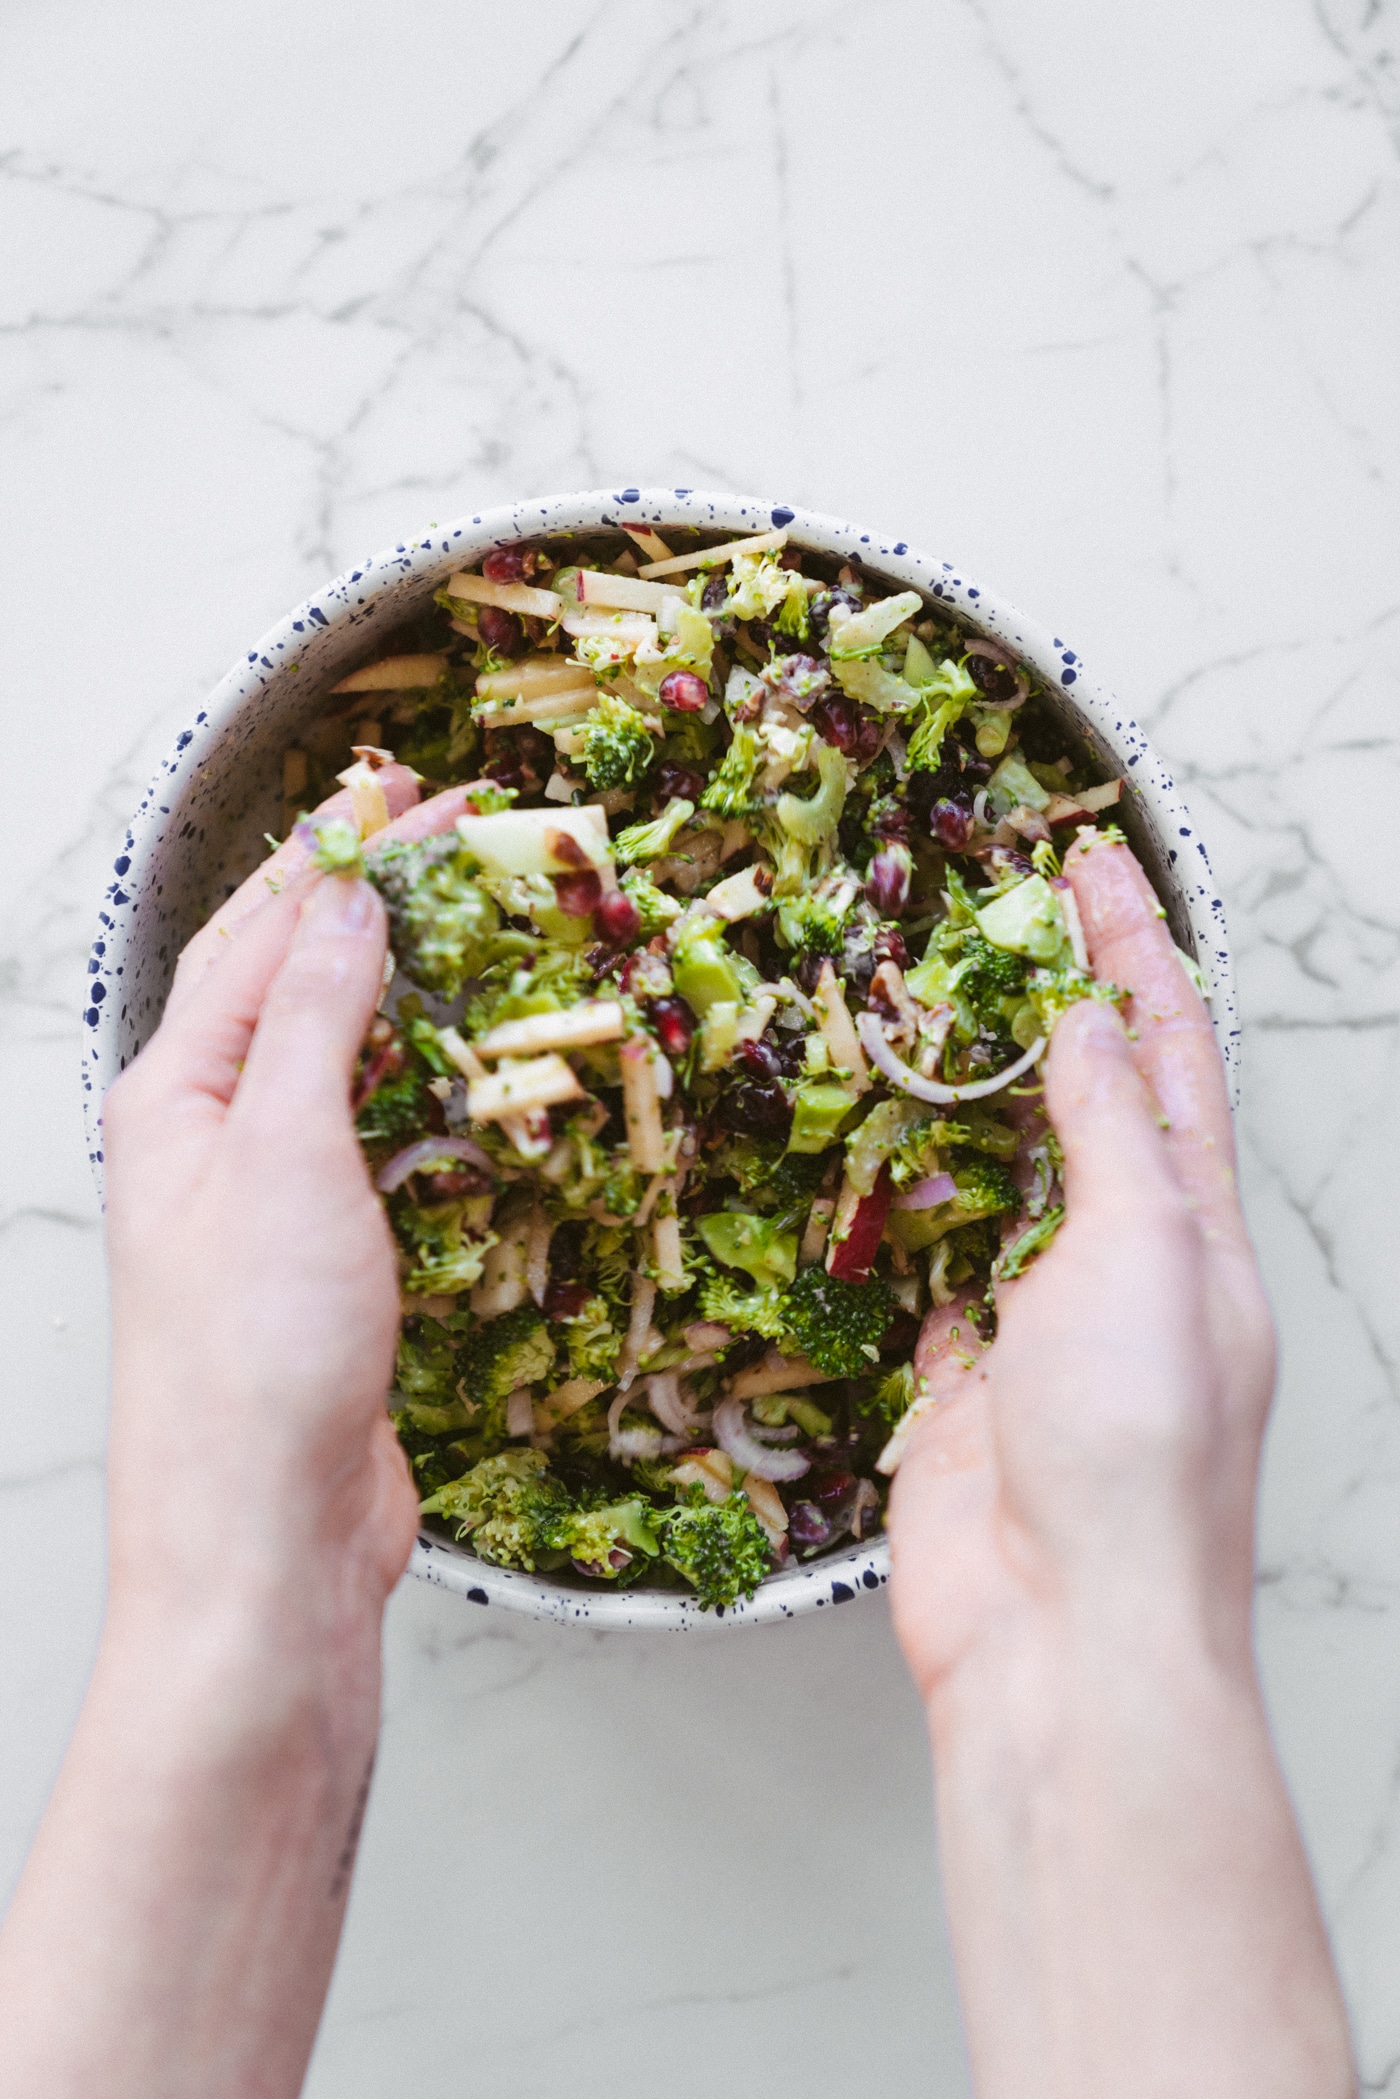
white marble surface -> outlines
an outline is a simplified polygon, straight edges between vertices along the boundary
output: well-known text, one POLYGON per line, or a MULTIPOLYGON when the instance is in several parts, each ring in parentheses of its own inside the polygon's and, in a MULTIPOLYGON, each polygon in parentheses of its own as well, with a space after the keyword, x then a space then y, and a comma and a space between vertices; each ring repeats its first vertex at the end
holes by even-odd
MULTIPOLYGON (((100 1613, 104 1338, 100 1242, 79 1127, 75 1060, 85 947, 118 828, 158 755, 236 651, 329 571, 426 520, 527 492, 628 481, 741 487, 863 518, 947 554, 1058 626, 1116 685, 1186 781, 1228 897, 1248 1028, 1242 1139, 1251 1209, 1285 1340, 1262 1515, 1259 1633, 1270 1698, 1354 2009, 1367 2091, 1400 2095, 1400 1358, 1394 1255, 1400 911, 1394 874, 1400 9, 1395 0, 896 1, 859 5, 561 0, 534 10, 430 0, 404 11, 318 0, 197 10, 166 0, 12 0, 0 19, 0 497, 5 511, 0 676, 9 763, 0 936, 0 1269, 7 1362, 0 1438, 0 1874, 16 1870, 78 1700, 100 1613)), ((343 1958, 309 2090, 341 2099, 419 2089, 620 2099, 631 2093, 965 2091, 952 1988, 937 1906, 923 1744, 880 1603, 770 1632, 674 1644, 549 1632, 410 1588, 392 1606, 383 1753, 343 1958)))

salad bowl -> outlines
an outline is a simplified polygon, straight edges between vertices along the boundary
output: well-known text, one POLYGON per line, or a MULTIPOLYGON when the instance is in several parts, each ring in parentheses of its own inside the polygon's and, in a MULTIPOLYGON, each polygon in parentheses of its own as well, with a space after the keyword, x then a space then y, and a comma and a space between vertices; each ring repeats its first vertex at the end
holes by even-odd
MULTIPOLYGON (((1024 615, 956 566, 888 536, 783 503, 691 489, 623 489, 546 497, 459 518, 364 559, 290 612, 230 669, 162 764, 129 824, 103 900, 89 967, 83 1070, 90 1158, 101 1185, 103 1093, 156 1029, 180 947, 258 863, 284 818, 284 755, 325 710, 330 686, 432 601, 449 579, 518 542, 626 528, 749 536, 786 532, 794 548, 858 568, 889 591, 912 591, 1036 673, 1043 705, 1103 775, 1126 785, 1114 815, 1163 904, 1174 940, 1200 969, 1233 1092, 1236 1081, 1238 1033, 1224 914, 1203 843, 1170 775, 1137 726, 1067 639, 1024 615)), ((884 1533, 778 1569, 747 1599, 706 1611, 696 1597, 665 1589, 591 1587, 486 1561, 442 1536, 425 1532, 414 1549, 412 1572, 476 1604, 599 1629, 685 1630, 772 1621, 832 1607, 878 1591, 889 1579, 888 1543, 884 1533)))

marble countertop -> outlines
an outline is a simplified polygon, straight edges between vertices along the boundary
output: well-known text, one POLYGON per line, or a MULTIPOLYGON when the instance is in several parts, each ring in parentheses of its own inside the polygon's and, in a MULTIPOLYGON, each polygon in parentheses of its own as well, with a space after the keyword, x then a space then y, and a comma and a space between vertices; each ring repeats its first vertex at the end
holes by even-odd
MULTIPOLYGON (((159 756, 236 653, 321 578, 429 519, 539 491, 627 482, 744 488, 866 520, 960 563, 1073 640, 1152 734, 1191 798, 1227 897, 1247 1027, 1241 1133, 1250 1211, 1282 1326, 1283 1366, 1260 1524, 1259 1636, 1272 1711, 1347 1982, 1368 2093, 1400 2094, 1400 1396, 1394 1242, 1400 923, 1389 822, 1396 786, 1400 13, 1396 0, 1189 0, 1125 9, 1115 0, 694 4, 567 0, 533 11, 424 1, 407 16, 320 0, 210 12, 163 1, 19 0, 0 23, 0 481, 8 511, 0 680, 10 761, 0 956, 0 1284, 10 1369, 0 1421, 0 1875, 16 1871, 78 1702, 100 1615, 105 1330, 99 1224, 80 1131, 76 1061, 85 949, 119 828, 159 756)), ((383 1747, 343 1956, 308 2090, 345 2099, 419 2088, 610 2099, 648 2088, 658 2059, 671 2095, 967 2090, 934 1874, 925 1749, 881 1601, 771 1631, 679 1641, 566 1633, 477 1613, 454 1597, 408 1584, 391 1606, 383 1747)))

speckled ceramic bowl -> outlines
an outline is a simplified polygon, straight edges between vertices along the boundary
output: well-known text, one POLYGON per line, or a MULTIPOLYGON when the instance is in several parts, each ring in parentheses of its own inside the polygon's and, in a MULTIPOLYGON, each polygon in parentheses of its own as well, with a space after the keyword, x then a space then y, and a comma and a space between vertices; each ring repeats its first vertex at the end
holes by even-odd
MULTIPOLYGON (((799 545, 856 560, 896 587, 913 587, 951 607, 1035 666, 1050 688, 1052 707, 1087 740, 1100 764, 1133 785, 1119 818, 1166 906, 1174 938, 1199 959, 1212 989, 1212 1013, 1234 1085, 1239 1034, 1223 912, 1202 842, 1170 776, 1139 730, 1067 643, 940 560, 835 519, 756 499, 698 491, 630 489, 549 497, 460 519, 366 559, 288 615, 229 671, 161 767, 131 822, 103 904, 91 961, 84 1076, 91 1159, 101 1180, 101 1096, 156 1027, 179 948, 263 855, 265 834, 280 825, 282 752, 320 710, 327 687, 459 568, 473 565, 491 547, 562 530, 597 530, 620 521, 747 534, 787 525, 799 545)), ((490 1566, 466 1551, 425 1535, 414 1552, 413 1572, 474 1602, 595 1628, 687 1629, 775 1620, 850 1601, 887 1583, 890 1557, 884 1536, 772 1575, 751 1602, 717 1614, 674 1592, 602 1591, 490 1566)))

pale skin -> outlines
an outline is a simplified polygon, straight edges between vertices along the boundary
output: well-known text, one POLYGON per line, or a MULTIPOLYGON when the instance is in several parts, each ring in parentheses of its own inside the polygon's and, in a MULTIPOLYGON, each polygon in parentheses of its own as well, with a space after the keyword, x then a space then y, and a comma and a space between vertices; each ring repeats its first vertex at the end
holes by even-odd
MULTIPOLYGON (((316 877, 289 848, 274 897, 260 875, 190 944, 158 1036, 108 1098, 106 1130, 114 1330, 109 1614, 84 1711, 0 1941, 0 2090, 22 2099, 288 2099, 300 2089, 338 1939, 378 1728, 381 1615, 415 1535, 416 1497, 385 1412, 399 1306, 391 1241, 354 1138, 348 1098, 356 1054, 379 992, 386 939, 382 909, 366 884, 316 877)), ((1109 1010, 1081 1006, 1059 1024, 1048 1060, 1048 1104, 1065 1149, 1069 1220, 1049 1253, 1003 1295, 1000 1335, 912 1437, 892 1503, 896 1628, 930 1719, 948 1909, 978 2099, 1338 2099, 1355 2090, 1341 2001, 1254 1677, 1249 1622, 1254 1476, 1272 1381, 1272 1330, 1235 1196, 1227 1108, 1207 1028, 1140 1024, 1133 1043, 1109 1010)), ((416 836, 451 824, 461 791, 415 809, 411 782, 385 781, 396 830, 416 836)), ((1105 973, 1118 926, 1086 878, 1081 915, 1105 973)))

